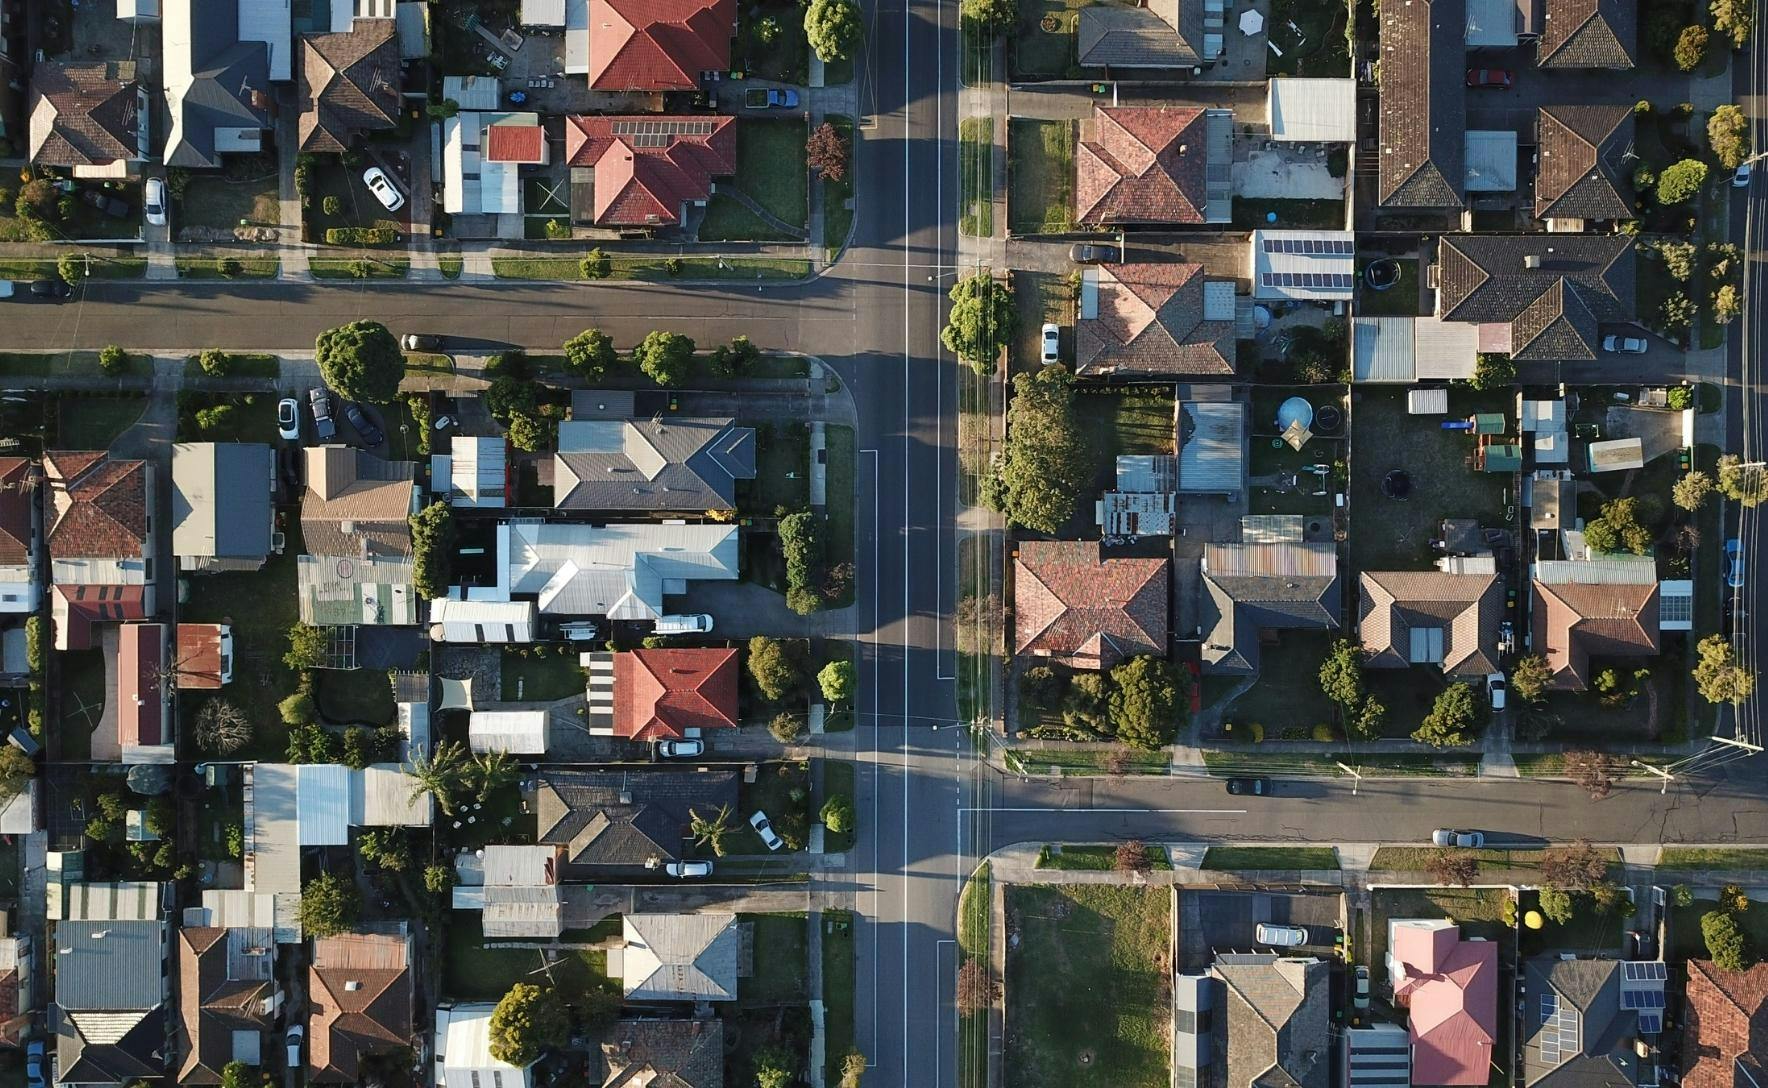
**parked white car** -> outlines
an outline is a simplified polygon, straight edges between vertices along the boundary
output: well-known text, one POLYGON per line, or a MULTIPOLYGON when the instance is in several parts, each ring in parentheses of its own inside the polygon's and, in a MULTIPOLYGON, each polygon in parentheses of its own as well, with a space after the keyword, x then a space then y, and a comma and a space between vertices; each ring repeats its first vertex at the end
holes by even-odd
POLYGON ((389 211, 397 211, 405 205, 405 198, 399 193, 383 170, 377 166, 371 166, 363 173, 363 181, 365 185, 381 204, 389 211))
POLYGON ((277 411, 278 430, 280 438, 291 441, 299 441, 301 434, 300 427, 299 404, 295 398, 283 398, 278 402, 277 411))
POLYGON ((1477 848, 1484 847, 1484 834, 1477 831, 1464 831, 1449 829, 1436 829, 1432 835, 1432 844, 1439 847, 1477 848))
POLYGON ((1750 183, 1752 172, 1752 164, 1744 161, 1736 170, 1732 179, 1732 186, 1746 189, 1750 183))
POLYGON ((1501 672, 1493 672, 1486 677, 1486 686, 1491 706, 1494 711, 1504 711, 1506 703, 1507 685, 1505 675, 1501 672))
POLYGON ((714 624, 713 617, 708 614, 663 615, 657 619, 652 633, 660 635, 705 634, 712 632, 714 624))
POLYGON ((657 752, 663 759, 680 759, 697 758, 705 753, 705 742, 697 739, 687 739, 685 740, 662 740, 657 743, 657 752))
POLYGON ((152 177, 145 182, 144 187, 143 205, 145 220, 150 226, 167 226, 167 191, 165 183, 162 178, 152 177))
POLYGON ((1042 326, 1041 341, 1041 361, 1045 366, 1060 362, 1060 329, 1058 325, 1051 323, 1047 323, 1042 326))
POLYGON ((1640 337, 1610 335, 1603 338, 1602 343, 1602 349, 1606 352, 1628 354, 1644 354, 1648 349, 1648 343, 1644 338, 1640 337))
POLYGON ((1369 967, 1361 965, 1357 965, 1354 970, 1354 991, 1353 1006, 1359 1010, 1366 1010, 1370 1008, 1371 1002, 1371 985, 1369 967))
POLYGON ((665 871, 669 876, 680 879, 704 878, 713 874, 713 863, 709 861, 679 861, 667 863, 664 867, 665 871))
POLYGON ((304 1035, 304 1025, 296 1024, 289 1028, 286 1036, 287 1060, 287 1067, 291 1070, 300 1069, 302 1062, 302 1043, 304 1035))
POLYGON ((1255 939, 1258 944, 1279 947, 1296 947, 1306 943, 1307 937, 1305 929, 1298 926, 1269 923, 1259 923, 1255 928, 1255 939))
POLYGON ((751 825, 770 851, 778 851, 784 847, 783 841, 772 828, 768 819, 763 811, 758 810, 748 819, 751 825))

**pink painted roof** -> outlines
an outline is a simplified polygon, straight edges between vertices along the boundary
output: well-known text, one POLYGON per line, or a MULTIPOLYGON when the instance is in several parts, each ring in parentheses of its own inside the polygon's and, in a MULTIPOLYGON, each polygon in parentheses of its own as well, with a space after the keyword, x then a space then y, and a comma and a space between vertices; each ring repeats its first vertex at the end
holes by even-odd
POLYGON ((1395 998, 1409 1007, 1412 1050, 1412 1083, 1416 1085, 1486 1085, 1492 1050, 1496 1037, 1497 945, 1488 941, 1463 942, 1454 926, 1434 930, 1397 926, 1391 955, 1403 964, 1406 981, 1395 998))

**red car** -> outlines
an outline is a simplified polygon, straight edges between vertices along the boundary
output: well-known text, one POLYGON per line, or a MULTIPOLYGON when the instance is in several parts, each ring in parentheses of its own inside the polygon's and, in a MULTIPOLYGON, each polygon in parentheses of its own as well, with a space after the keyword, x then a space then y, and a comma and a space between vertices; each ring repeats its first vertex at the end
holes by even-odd
POLYGON ((1483 88, 1510 89, 1514 83, 1510 71, 1499 69, 1469 69, 1466 73, 1466 86, 1470 88, 1483 88))

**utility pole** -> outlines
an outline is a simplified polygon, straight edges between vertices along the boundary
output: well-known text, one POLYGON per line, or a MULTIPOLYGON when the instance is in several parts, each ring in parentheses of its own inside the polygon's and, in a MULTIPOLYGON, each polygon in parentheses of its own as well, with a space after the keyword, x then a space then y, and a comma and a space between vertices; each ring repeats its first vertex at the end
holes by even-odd
POLYGON ((1343 772, 1353 778, 1353 789, 1352 793, 1353 797, 1357 796, 1362 777, 1361 773, 1357 770, 1340 761, 1335 761, 1335 765, 1343 772))
POLYGON ((1662 783, 1660 795, 1667 794, 1667 788, 1675 776, 1660 768, 1635 759, 1629 761, 1632 766, 1640 768, 1660 778, 1662 783))
POLYGON ((1763 746, 1740 740, 1716 736, 1708 738, 1713 742, 1732 746, 1753 753, 1760 753, 1765 750, 1763 746))

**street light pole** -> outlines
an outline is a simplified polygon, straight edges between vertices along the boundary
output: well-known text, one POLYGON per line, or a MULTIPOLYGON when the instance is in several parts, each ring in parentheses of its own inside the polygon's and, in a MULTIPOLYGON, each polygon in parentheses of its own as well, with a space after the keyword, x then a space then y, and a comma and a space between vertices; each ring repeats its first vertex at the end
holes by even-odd
POLYGON ((1662 783, 1660 795, 1667 794, 1667 788, 1675 776, 1661 768, 1645 763, 1637 759, 1633 759, 1629 761, 1632 766, 1640 768, 1660 778, 1662 783))
POLYGON ((1362 777, 1361 773, 1357 770, 1340 761, 1335 761, 1335 765, 1346 774, 1350 775, 1353 779, 1353 797, 1357 796, 1362 777))

